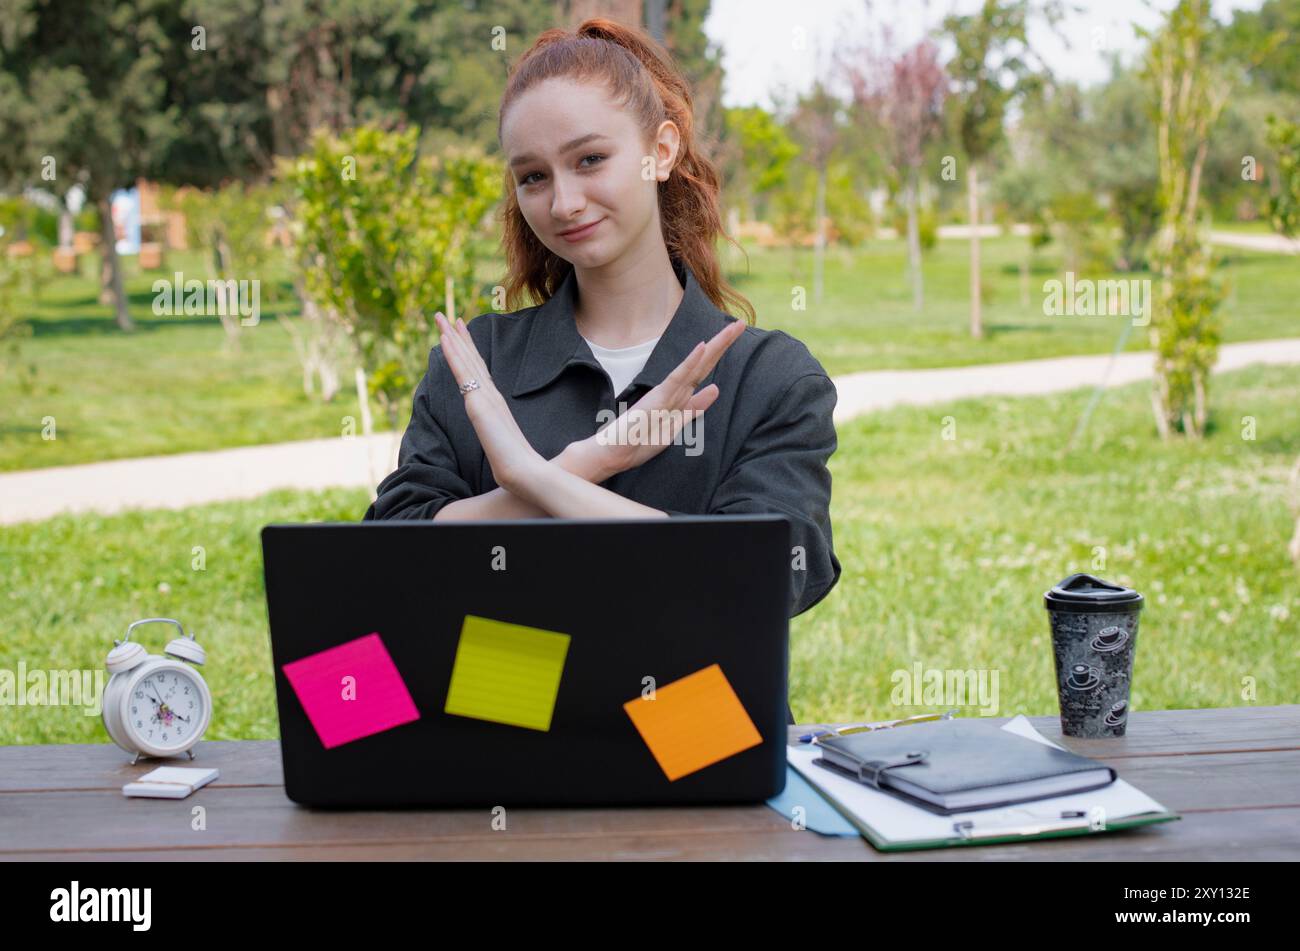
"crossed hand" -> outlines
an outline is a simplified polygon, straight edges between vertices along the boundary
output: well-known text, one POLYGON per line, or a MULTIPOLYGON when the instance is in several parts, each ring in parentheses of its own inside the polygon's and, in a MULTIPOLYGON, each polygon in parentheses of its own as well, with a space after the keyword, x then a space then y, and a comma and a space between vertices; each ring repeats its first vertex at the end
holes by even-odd
MULTIPOLYGON (((683 423, 703 413, 718 398, 719 390, 715 383, 695 393, 696 387, 709 375, 730 345, 744 332, 745 322, 733 319, 709 341, 701 343, 661 382, 624 413, 589 438, 591 451, 599 453, 606 471, 612 474, 634 468, 654 457, 674 440, 683 423), (650 432, 653 438, 630 441, 627 437, 635 426, 637 432, 650 432), (670 419, 670 426, 644 426, 645 419, 670 419)), ((541 460, 518 426, 503 395, 498 391, 463 319, 452 323, 440 311, 434 317, 440 330, 442 349, 457 383, 462 386, 477 381, 477 386, 464 392, 465 408, 487 457, 498 485, 511 486, 514 479, 541 460)))

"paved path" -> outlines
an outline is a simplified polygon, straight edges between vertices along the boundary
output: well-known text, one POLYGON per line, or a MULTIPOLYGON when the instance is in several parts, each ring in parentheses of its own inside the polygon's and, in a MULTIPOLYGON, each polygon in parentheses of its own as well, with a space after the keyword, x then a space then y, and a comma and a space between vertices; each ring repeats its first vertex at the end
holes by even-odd
MULTIPOLYGON (((374 487, 395 464, 396 434, 380 434, 369 437, 337 438, 130 459, 0 474, 0 525, 37 520, 66 512, 115 512, 131 508, 181 508, 203 503, 254 497, 276 489, 320 489, 336 487, 374 487)), ((834 420, 840 424, 864 413, 899 405, 928 405, 987 395, 1027 396, 1098 385, 1104 378, 1110 387, 1149 378, 1152 371, 1150 352, 1120 354, 1113 362, 1107 354, 954 368, 861 372, 835 378, 839 397, 834 420)), ((1300 364, 1300 338, 1223 345, 1216 371, 1234 370, 1252 364, 1300 364)))
POLYGON ((1231 232, 1211 231, 1211 241, 1217 244, 1273 253, 1294 254, 1300 253, 1300 240, 1286 237, 1276 234, 1235 233, 1231 232))
POLYGON ((252 498, 276 489, 321 489, 337 487, 374 487, 392 467, 396 438, 395 434, 379 434, 368 437, 334 438, 118 460, 0 474, 0 524, 38 520, 66 512, 116 512, 131 508, 176 509, 209 502, 252 498))
MULTIPOLYGON (((1275 233, 1245 233, 1210 230, 1210 241, 1215 244, 1273 253, 1290 254, 1300 253, 1300 239, 1290 238, 1275 233)), ((937 237, 944 239, 969 239, 972 233, 971 225, 942 225, 937 228, 937 237)), ((995 238, 1004 232, 1000 225, 986 224, 979 227, 978 234, 983 238, 995 238)), ((1019 223, 1011 225, 1011 234, 1019 236, 1029 235, 1032 229, 1028 224, 1019 223)), ((898 232, 891 227, 877 228, 877 236, 881 238, 899 238, 898 232)))
MULTIPOLYGON (((834 378, 839 397, 834 419, 839 424, 863 413, 899 405, 925 405, 943 403, 962 398, 990 395, 1026 396, 1050 393, 1086 386, 1096 386, 1106 379, 1109 387, 1151 378, 1153 370, 1150 351, 1118 354, 1107 378, 1107 370, 1112 358, 1106 355, 1091 355, 953 368, 892 371, 867 371, 834 378)), ((1222 346, 1215 372, 1238 369, 1251 364, 1300 364, 1300 338, 1229 344, 1222 346)))

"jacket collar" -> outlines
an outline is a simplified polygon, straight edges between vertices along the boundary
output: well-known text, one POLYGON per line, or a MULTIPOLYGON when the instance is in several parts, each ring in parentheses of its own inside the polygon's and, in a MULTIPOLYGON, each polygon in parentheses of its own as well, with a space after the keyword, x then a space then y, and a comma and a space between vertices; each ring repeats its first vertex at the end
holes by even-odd
MULTIPOLYGON (((578 290, 575 272, 571 269, 554 295, 538 308, 529 319, 531 326, 521 367, 511 393, 515 398, 547 386, 569 367, 580 364, 603 371, 587 343, 577 331, 574 316, 578 290)), ((653 388, 678 366, 699 342, 708 340, 722 328, 730 318, 715 307, 700 287, 693 273, 684 261, 674 257, 670 259, 684 291, 681 303, 643 368, 629 385, 653 388)))

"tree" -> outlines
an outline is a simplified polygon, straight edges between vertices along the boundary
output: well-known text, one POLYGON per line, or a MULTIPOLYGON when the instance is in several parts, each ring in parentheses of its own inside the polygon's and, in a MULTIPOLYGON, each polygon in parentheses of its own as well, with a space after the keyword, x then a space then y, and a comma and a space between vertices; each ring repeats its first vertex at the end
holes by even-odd
POLYGON ((955 46, 955 52, 946 69, 952 80, 959 136, 968 164, 969 214, 971 226, 970 259, 971 332, 974 337, 982 337, 979 226, 979 167, 1003 137, 1003 118, 1011 101, 1037 84, 1031 70, 1031 53, 1025 32, 1029 9, 1028 0, 985 0, 979 12, 968 15, 951 14, 944 19, 942 29, 955 46))
POLYGON ((805 146, 805 154, 817 177, 814 216, 815 241, 814 250, 814 301, 820 303, 823 296, 823 280, 826 239, 826 199, 828 170, 840 138, 839 114, 844 106, 829 90, 823 80, 818 79, 810 92, 799 101, 789 123, 805 146))
POLYGON ((1041 225, 1043 238, 1060 240, 1066 270, 1077 273, 1111 268, 1113 255, 1106 210, 1099 199, 1106 190, 1097 169, 1105 162, 1103 153, 1112 146, 1112 134, 1095 108, 1094 98, 1071 83, 1057 83, 1025 98, 1021 118, 1014 131, 1015 142, 1024 152, 1010 183, 1006 173, 999 175, 998 190, 1004 197, 1012 182, 1019 185, 1029 181, 1029 196, 1037 205, 1029 219, 1041 225))
POLYGON ((1224 66, 1222 39, 1210 14, 1208 0, 1179 0, 1155 34, 1144 33, 1150 40, 1144 72, 1154 94, 1158 154, 1160 225, 1153 246, 1152 261, 1160 275, 1160 290, 1149 331, 1156 355, 1153 406, 1158 432, 1166 439, 1180 429, 1190 439, 1203 437, 1208 419, 1207 391, 1210 371, 1217 358, 1221 332, 1217 310, 1223 291, 1213 275, 1214 262, 1207 240, 1200 235, 1200 183, 1212 128, 1231 92, 1231 84, 1224 66))
POLYGON ((1277 155, 1277 169, 1275 177, 1275 190, 1269 200, 1270 223, 1277 233, 1287 236, 1293 236, 1300 231, 1300 125, 1274 116, 1269 116, 1267 121, 1268 133, 1268 143, 1277 155))
POLYGON ((111 213, 112 192, 156 171, 178 134, 179 109, 169 104, 164 62, 186 32, 175 3, 157 0, 114 3, 102 0, 70 5, 50 0, 0 0, 0 141, 0 181, 47 188, 62 197, 78 183, 99 212, 104 270, 118 325, 124 330, 134 329, 124 291, 111 213))
POLYGON ((22 318, 18 303, 19 295, 29 290, 31 256, 17 257, 8 253, 18 232, 15 226, 21 213, 16 200, 0 201, 0 378, 13 365, 17 364, 21 353, 20 346, 22 340, 31 335, 32 331, 29 323, 22 318))
POLYGON ((1089 154, 1088 169, 1090 179, 1108 196, 1111 215, 1120 227, 1119 267, 1123 270, 1145 269, 1148 245, 1155 232, 1159 216, 1155 127, 1146 104, 1150 93, 1133 70, 1120 70, 1117 65, 1109 82, 1089 94, 1090 124, 1080 137, 1093 144, 1089 154))
MULTIPOLYGON (((260 280, 279 251, 268 246, 267 235, 272 223, 270 212, 282 201, 278 189, 269 185, 249 185, 236 181, 212 191, 187 189, 169 202, 184 214, 191 247, 204 249, 208 279, 217 282, 218 292, 224 294, 228 281, 260 280)), ((239 353, 242 321, 237 307, 221 306, 219 316, 225 333, 224 342, 228 353, 239 353)), ((264 282, 268 290, 275 287, 275 281, 264 282)))
POLYGON ((923 283, 918 215, 920 170, 924 162, 927 146, 941 128, 947 77, 939 62, 937 46, 925 39, 896 57, 866 53, 857 62, 850 60, 845 68, 856 101, 864 107, 878 132, 878 151, 891 176, 903 192, 907 219, 907 240, 915 310, 923 310, 923 283))
MULTIPOLYGON (((1268 123, 1268 142, 1278 156, 1276 190, 1269 200, 1270 223, 1278 233, 1291 237, 1300 232, 1300 125, 1270 115, 1268 123)), ((1297 458, 1290 477, 1291 503, 1296 525, 1289 547, 1289 552, 1296 565, 1300 568, 1300 458, 1297 458)))
POLYGON ((1235 11, 1226 35, 1227 53, 1246 65, 1254 81, 1266 89, 1296 97, 1300 95, 1300 46, 1294 39, 1300 36, 1300 0, 1265 0, 1257 10, 1242 9, 1235 11))
POLYGON ((425 149, 434 151, 450 141, 491 149, 496 141, 497 108, 511 62, 540 31, 557 24, 555 8, 532 0, 495 0, 490 4, 434 0, 280 0, 186 0, 186 35, 198 24, 206 30, 204 55, 188 59, 177 94, 193 130, 172 158, 177 166, 185 165, 189 181, 213 186, 229 174, 246 179, 271 175, 277 156, 293 156, 308 148, 313 131, 324 126, 336 134, 361 122, 390 130, 412 124, 422 129, 425 149))
POLYGON ((724 72, 721 49, 704 31, 703 24, 708 15, 711 0, 671 0, 666 6, 664 45, 690 85, 693 101, 695 131, 701 142, 712 143, 722 138, 725 120, 721 97, 724 72))
POLYGON ((774 189, 785 183, 792 160, 799 155, 799 147, 773 115, 760 106, 728 108, 725 112, 725 143, 731 144, 724 154, 728 160, 722 164, 727 177, 726 193, 734 200, 747 202, 750 219, 760 217, 759 201, 774 189))

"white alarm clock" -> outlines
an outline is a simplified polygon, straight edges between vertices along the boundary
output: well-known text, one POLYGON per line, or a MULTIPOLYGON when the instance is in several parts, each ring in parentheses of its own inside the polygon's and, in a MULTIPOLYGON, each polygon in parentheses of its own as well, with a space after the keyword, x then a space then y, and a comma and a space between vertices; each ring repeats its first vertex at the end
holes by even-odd
POLYGON ((209 725, 212 706, 211 691, 200 673, 185 662, 201 666, 206 660, 204 649, 172 618, 149 618, 130 623, 124 640, 114 642, 115 646, 107 656, 106 665, 111 676, 106 686, 102 707, 102 719, 108 734, 119 747, 134 755, 133 765, 142 757, 167 758, 187 753, 191 761, 195 757, 191 750, 209 725), (138 626, 155 622, 175 624, 182 636, 168 643, 163 656, 149 655, 140 644, 131 641, 131 633, 138 626))

